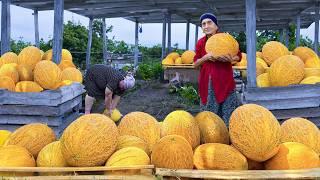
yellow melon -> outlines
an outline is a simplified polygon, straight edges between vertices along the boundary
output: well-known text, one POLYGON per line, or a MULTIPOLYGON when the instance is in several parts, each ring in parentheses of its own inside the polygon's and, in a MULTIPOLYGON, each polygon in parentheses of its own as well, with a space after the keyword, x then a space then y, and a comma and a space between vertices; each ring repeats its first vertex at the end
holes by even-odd
POLYGON ((305 61, 305 66, 303 67, 308 68, 320 68, 320 61, 318 57, 312 57, 314 58, 310 58, 305 61))
POLYGON ((3 64, 15 63, 18 64, 18 57, 15 53, 11 52, 6 52, 8 53, 3 54, 0 59, 0 62, 1 60, 3 64))
POLYGON ((267 66, 266 67, 264 63, 260 61, 256 61, 256 76, 258 76, 264 73, 265 73, 265 69, 267 66))
POLYGON ((6 143, 6 145, 16 145, 24 147, 36 158, 41 149, 47 145, 48 144, 56 140, 56 137, 54 132, 51 128, 44 124, 38 123, 32 123, 23 126, 14 131, 10 136, 6 143))
POLYGON ((237 149, 248 158, 256 161, 261 162, 267 160, 277 153, 280 143, 281 133, 280 124, 271 112, 265 108, 261 106, 253 104, 246 104, 237 108, 232 114, 230 118, 229 131, 232 144, 237 149))
POLYGON ((112 154, 115 151, 118 141, 119 132, 115 124, 111 119, 106 116, 99 114, 88 114, 80 117, 69 125, 64 131, 60 140, 62 149, 62 152, 65 159, 70 166, 98 166, 103 165, 106 161, 112 154))
POLYGON ((201 143, 216 143, 229 144, 229 135, 227 127, 222 119, 217 115, 211 112, 208 111, 204 111, 199 113, 195 116, 195 120, 197 121, 200 131, 201 143))
POLYGON ((43 89, 40 85, 35 82, 31 81, 21 81, 17 83, 15 89, 16 92, 39 92, 43 91, 43 89))
POLYGON ((122 135, 124 136, 120 136, 119 139, 117 146, 117 150, 128 147, 135 147, 139 148, 143 150, 148 154, 150 154, 149 148, 147 142, 146 142, 142 139, 138 137, 134 136, 126 135, 122 135))
POLYGON ((270 84, 273 86, 286 86, 300 83, 304 76, 304 64, 299 57, 292 55, 287 55, 281 57, 274 62, 271 66, 269 70, 269 76, 270 84))
POLYGON ((257 77, 257 86, 260 87, 270 87, 269 76, 269 74, 268 73, 264 73, 262 74, 257 77))
POLYGON ((293 52, 293 55, 295 55, 299 57, 302 61, 306 62, 308 60, 306 59, 313 58, 318 58, 317 54, 311 49, 307 47, 300 47, 302 46, 295 48, 293 52))
POLYGON ((160 138, 160 128, 156 119, 150 115, 146 113, 142 112, 132 112, 127 114, 122 118, 122 119, 118 127, 121 136, 124 135, 129 135, 138 137, 142 139, 146 142, 148 143, 149 150, 152 151, 153 147, 157 142, 160 138))
POLYGON ((17 66, 17 70, 19 75, 19 81, 33 81, 33 72, 31 67, 25 64, 21 64, 17 66))
MULTIPOLYGON (((62 49, 61 56, 61 61, 65 60, 67 61, 71 61, 72 63, 72 54, 66 49, 62 49)), ((48 60, 52 61, 53 56, 52 53, 53 52, 51 48, 50 50, 49 50, 42 56, 42 60, 48 60)))
POLYGON ((67 68, 62 71, 62 76, 61 74, 62 81, 65 80, 70 80, 74 82, 77 82, 82 83, 83 80, 82 73, 80 72, 81 71, 75 68, 67 68))
POLYGON ((42 55, 42 60, 47 60, 52 61, 52 49, 51 49, 47 51, 42 55))
POLYGON ((46 61, 42 61, 37 64, 34 70, 34 81, 38 83, 39 85, 45 89, 51 89, 51 90, 55 89, 57 84, 61 82, 61 71, 57 65, 51 61, 44 60, 46 61))
MULTIPOLYGON (((0 152, 1 156, 0 157, 0 167, 4 167, 2 168, 9 167, 35 167, 36 165, 34 158, 26 148, 20 146, 12 145, 7 145, 9 146, 0 147, 0 152)), ((26 173, 20 172, 0 172, 0 177, 5 176, 31 176, 34 174, 31 172, 24 172, 26 173)))
POLYGON ((304 71, 305 76, 303 77, 306 78, 312 76, 319 76, 320 78, 320 68, 305 68, 304 71))
POLYGON ((208 144, 203 144, 197 147, 195 150, 193 157, 193 161, 194 165, 197 169, 204 170, 248 170, 248 165, 246 157, 241 154, 238 150, 231 146, 223 144, 215 143, 206 143, 208 144))
POLYGON ((177 110, 172 112, 166 116, 161 127, 161 136, 174 135, 179 135, 185 138, 191 145, 194 150, 200 143, 200 130, 196 120, 194 118, 191 114, 185 111, 181 110, 177 110))
POLYGON ((242 56, 241 61, 235 64, 237 66, 247 66, 247 62, 246 53, 242 53, 242 56))
POLYGON ((6 89, 10 91, 15 91, 15 82, 12 80, 13 79, 7 76, 0 76, 0 89, 6 89))
POLYGON ((281 126, 281 142, 298 142, 306 145, 313 149, 313 150, 319 154, 320 154, 320 150, 318 146, 318 145, 320 138, 320 131, 316 125, 310 121, 306 119, 302 118, 293 118, 286 120, 281 126))
POLYGON ((177 57, 179 58, 175 59, 175 64, 183 64, 182 59, 181 57, 177 57))
MULTIPOLYGON (((37 163, 37 167, 67 167, 68 165, 62 154, 60 141, 56 141, 46 145, 39 153, 36 162, 37 163)), ((43 175, 62 175, 66 173, 56 172, 54 173, 40 173, 43 175)))
POLYGON ((193 51, 191 50, 187 50, 189 51, 185 51, 181 56, 181 59, 183 64, 192 64, 194 61, 194 56, 197 54, 193 51))
POLYGON ((72 84, 74 82, 70 80, 64 80, 60 82, 56 84, 56 85, 54 89, 56 89, 60 88, 64 86, 68 86, 72 84))
POLYGON ((175 60, 180 57, 179 53, 177 52, 172 52, 168 54, 167 57, 167 58, 171 58, 171 59, 175 60))
POLYGON ((109 111, 108 109, 105 109, 103 113, 105 115, 109 116, 114 122, 118 122, 121 118, 123 116, 118 109, 114 109, 111 114, 110 116, 109 111))
POLYGON ((16 84, 19 80, 19 74, 17 70, 17 64, 15 63, 8 63, 10 64, 5 64, 1 66, 0 71, 0 76, 6 76, 10 77, 16 84))
POLYGON ((219 33, 210 37, 207 41, 205 47, 207 53, 213 53, 211 54, 215 57, 228 55, 235 56, 238 54, 239 50, 239 45, 237 41, 233 38, 233 36, 227 33, 219 33))
POLYGON ((263 59, 263 53, 258 51, 256 53, 256 57, 259 58, 263 59))
POLYGON ((257 57, 256 59, 256 63, 258 63, 262 65, 265 69, 268 68, 268 64, 261 58, 257 57))
POLYGON ((5 144, 6 140, 8 139, 11 134, 11 132, 7 130, 0 130, 0 147, 4 146, 2 145, 5 144))
POLYGON ((67 68, 76 68, 76 67, 72 61, 64 60, 62 60, 58 66, 62 71, 67 68))
POLYGON ((315 84, 320 82, 320 76, 310 76, 305 78, 299 83, 302 84, 315 84))
POLYGON ((36 65, 41 59, 41 54, 40 50, 36 47, 32 46, 28 46, 21 51, 18 56, 18 64, 25 64, 29 66, 30 66, 33 70, 36 65))
POLYGON ((166 58, 162 60, 162 64, 165 65, 174 65, 175 62, 174 61, 172 58, 166 58))
POLYGON ((181 136, 177 135, 169 135, 160 139, 154 147, 154 148, 151 155, 151 164, 155 165, 158 168, 185 169, 192 169, 193 167, 193 151, 191 146, 187 140, 181 136))
POLYGON ((265 163, 265 166, 266 170, 283 170, 298 169, 302 169, 317 168, 319 165, 319 155, 315 152, 309 147, 303 144, 296 142, 288 142, 281 144, 278 153, 265 163))
POLYGON ((286 55, 289 55, 289 52, 286 46, 285 47, 282 43, 275 41, 269 41, 263 46, 262 50, 263 58, 269 66, 275 61, 279 58, 286 55))

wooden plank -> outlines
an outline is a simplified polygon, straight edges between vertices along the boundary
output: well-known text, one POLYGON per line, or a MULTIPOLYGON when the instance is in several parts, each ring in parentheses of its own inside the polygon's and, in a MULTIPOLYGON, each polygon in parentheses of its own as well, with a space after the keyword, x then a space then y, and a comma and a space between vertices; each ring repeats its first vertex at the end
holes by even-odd
POLYGON ((188 19, 186 25, 186 50, 189 50, 189 38, 190 34, 189 36, 190 32, 190 19, 188 19))
POLYGON ((86 70, 88 70, 90 66, 91 62, 90 61, 91 50, 92 40, 93 24, 93 18, 90 18, 89 20, 89 24, 88 39, 87 45, 86 58, 86 70))
POLYGON ((167 20, 165 12, 163 15, 162 30, 162 49, 161 60, 163 60, 166 56, 166 26, 167 20))
POLYGON ((168 54, 172 51, 171 42, 171 28, 172 16, 171 12, 168 12, 167 16, 168 30, 168 35, 167 46, 168 50, 167 48, 167 54, 168 54))
POLYGON ((192 178, 215 179, 293 179, 316 178, 320 178, 320 168, 313 169, 297 170, 252 170, 248 171, 244 170, 227 170, 229 171, 223 170, 196 170, 178 169, 180 170, 174 169, 168 169, 156 168, 156 175, 161 176, 177 177, 178 178, 183 177, 192 178))
POLYGON ((53 61, 57 64, 59 64, 61 60, 62 47, 63 39, 63 28, 64 10, 64 0, 55 0, 54 3, 54 22, 53 49, 53 61))
POLYGON ((296 46, 297 48, 300 44, 300 36, 301 22, 301 15, 299 14, 296 19, 296 46))
POLYGON ((139 24, 138 20, 136 20, 135 25, 135 42, 134 57, 134 68, 136 68, 138 64, 138 56, 139 52, 138 45, 139 38, 138 31, 138 24, 139 24))
POLYGON ((69 176, 63 175, 65 176, 33 176, 15 177, 10 177, 7 179, 12 180, 53 180, 51 179, 58 180, 104 180, 108 179, 117 180, 155 180, 156 178, 150 175, 73 175, 69 176))
POLYGON ((102 19, 102 27, 103 25, 102 29, 102 33, 103 37, 102 35, 103 41, 103 55, 104 63, 107 64, 108 64, 107 57, 107 52, 108 54, 107 49, 107 43, 106 28, 106 22, 105 20, 107 19, 103 18, 102 19))
MULTIPOLYGON (((195 47, 196 47, 198 41, 198 31, 199 31, 199 28, 197 24, 195 24, 195 47)), ((196 48, 195 49, 196 49, 196 48)))
POLYGON ((319 39, 319 18, 320 20, 319 15, 319 10, 320 10, 319 6, 320 6, 318 1, 317 1, 315 9, 315 29, 314 33, 315 31, 314 38, 314 51, 319 55, 318 45, 319 39))
POLYGON ((34 10, 34 14, 33 12, 34 17, 34 21, 35 35, 35 43, 36 47, 40 48, 39 35, 39 30, 38 15, 38 10, 34 10))
POLYGON ((52 116, 58 116, 62 115, 66 112, 80 104, 82 100, 82 96, 81 95, 77 97, 64 103, 57 106, 43 106, 23 105, 1 105, 0 112, 0 114, 4 114, 23 115, 33 115, 52 116))
POLYGON ((248 68, 247 79, 247 83, 248 87, 256 87, 256 0, 246 0, 246 34, 247 34, 246 38, 247 46, 246 45, 247 50, 248 68))
POLYGON ((11 28, 10 11, 10 4, 11 0, 2 0, 1 20, 1 55, 2 55, 7 52, 10 51, 10 46, 11 28))
POLYGON ((314 107, 312 108, 306 108, 288 109, 278 109, 272 110, 272 112, 277 118, 278 119, 287 119, 295 117, 304 117, 310 119, 308 118, 320 117, 320 107, 314 107))

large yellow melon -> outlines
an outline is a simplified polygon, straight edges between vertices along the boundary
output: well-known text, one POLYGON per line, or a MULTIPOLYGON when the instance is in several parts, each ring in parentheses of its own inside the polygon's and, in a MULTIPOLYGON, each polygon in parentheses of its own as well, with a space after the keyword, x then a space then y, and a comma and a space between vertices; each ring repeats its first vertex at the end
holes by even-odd
POLYGON ((316 125, 310 121, 306 119, 302 118, 293 118, 286 120, 281 126, 281 142, 298 142, 307 145, 320 155, 320 150, 318 146, 318 145, 320 138, 320 131, 316 125))
POLYGON ((51 90, 55 89, 56 85, 61 82, 61 71, 57 65, 51 61, 44 60, 46 61, 42 61, 37 64, 34 70, 34 81, 38 83, 39 85, 45 89, 51 89, 51 90))
POLYGON ((230 118, 229 131, 232 144, 237 149, 248 158, 256 161, 261 162, 267 160, 277 153, 280 144, 281 132, 280 124, 271 112, 267 109, 261 106, 253 104, 246 104, 237 108, 232 114, 230 118))
POLYGON ((7 130, 0 130, 0 147, 4 146, 3 145, 9 137, 11 134, 11 132, 7 130))
POLYGON ((193 51, 191 50, 187 50, 189 51, 185 51, 181 56, 181 59, 183 64, 192 64, 194 61, 194 56, 197 54, 193 51))
POLYGON ((168 54, 167 57, 167 58, 171 58, 171 59, 175 60, 180 57, 179 53, 177 52, 172 52, 168 54))
POLYGON ((42 60, 47 60, 52 61, 52 49, 48 50, 42 55, 42 60))
POLYGON ((149 165, 150 163, 150 159, 146 152, 139 148, 135 147, 127 147, 119 150, 112 154, 112 156, 107 160, 106 165, 108 167, 125 167, 139 165, 149 165))
POLYGON ((15 91, 15 82, 12 80, 13 79, 7 76, 0 76, 0 89, 6 89, 10 91, 15 91))
MULTIPOLYGON (((72 63, 72 56, 70 52, 66 49, 62 49, 61 57, 61 61, 65 60, 67 61, 71 61, 72 63)), ((48 60, 52 61, 53 56, 52 53, 53 52, 51 48, 50 50, 49 50, 42 56, 42 60, 48 60)))
POLYGON ((175 63, 175 61, 171 58, 166 58, 162 60, 162 64, 165 65, 174 65, 175 63))
MULTIPOLYGON (((36 162, 37 163, 37 167, 67 167, 68 165, 62 154, 60 141, 56 141, 46 145, 39 153, 36 162)), ((65 173, 58 172, 56 173, 42 173, 40 174, 47 175, 62 175, 65 173)))
POLYGON ((160 139, 154 147, 154 148, 151 155, 151 164, 155 165, 158 168, 185 169, 192 169, 193 167, 193 151, 191 146, 187 140, 181 136, 177 135, 169 135, 160 139))
POLYGON ((265 69, 268 68, 268 64, 261 58, 257 57, 256 59, 256 63, 258 63, 262 65, 265 69))
POLYGON ((10 64, 5 64, 1 66, 0 71, 0 76, 6 76, 10 77, 16 84, 19 80, 19 74, 17 70, 17 64, 15 63, 8 63, 10 64))
POLYGON ((80 72, 81 71, 75 68, 67 68, 62 71, 62 76, 61 74, 62 81, 65 80, 70 80, 74 82, 77 82, 82 83, 83 80, 82 73, 80 72))
POLYGON ((149 148, 147 142, 146 142, 142 139, 138 137, 129 135, 122 135, 124 136, 120 136, 118 142, 116 150, 117 150, 128 147, 135 147, 139 148, 143 150, 148 154, 150 154, 149 148))
POLYGON ((263 53, 258 51, 256 53, 256 57, 259 58, 263 59, 263 53))
POLYGON ((269 76, 270 84, 273 86, 286 86, 300 83, 304 76, 304 64, 302 60, 298 57, 293 55, 287 55, 281 57, 274 62, 271 66, 269 70, 269 76))
POLYGON ((264 73, 265 73, 267 67, 265 63, 261 61, 263 61, 263 60, 259 58, 259 61, 257 58, 256 65, 256 76, 258 76, 264 73))
MULTIPOLYGON (((19 146, 14 145, 10 145, 8 146, 0 147, 0 167, 4 167, 2 168, 9 167, 35 167, 36 163, 34 158, 26 148, 19 146)), ((0 172, 0 177, 5 176, 31 176, 34 174, 31 172, 22 173, 14 172, 0 172)))
POLYGON ((40 85, 35 82, 31 81, 21 81, 17 83, 15 89, 16 92, 39 92, 43 91, 43 89, 40 85))
POLYGON ((24 64, 28 65, 33 69, 40 60, 41 62, 41 54, 40 50, 36 47, 32 46, 28 46, 21 51, 18 56, 18 64, 24 64))
POLYGON ((320 82, 320 76, 310 76, 305 78, 299 83, 302 84, 315 84, 320 82))
POLYGON ((62 60, 58 66, 61 70, 62 71, 67 68, 73 67, 71 68, 76 68, 76 67, 72 61, 64 60, 62 60))
POLYGON ((111 118, 114 122, 118 122, 121 118, 123 116, 120 111, 116 108, 116 109, 113 110, 110 116, 109 109, 105 109, 103 113, 105 115, 106 115, 111 118))
POLYGON ((233 38, 233 36, 227 33, 219 33, 210 37, 207 41, 205 47, 206 52, 208 53, 212 53, 213 57, 222 56, 228 55, 235 56, 238 54, 239 50, 239 45, 237 41, 233 38))
POLYGON ((150 115, 146 113, 142 112, 131 112, 124 116, 121 121, 118 127, 121 136, 124 135, 129 135, 138 137, 142 139, 146 142, 148 143, 149 150, 152 151, 153 147, 157 142, 160 138, 160 128, 156 119, 150 115))
POLYGON ((263 46, 262 50, 263 58, 269 66, 276 60, 281 57, 287 55, 289 55, 289 52, 286 46, 285 47, 282 43, 275 41, 269 41, 263 46))
POLYGON ((15 53, 11 52, 6 52, 8 53, 3 54, 0 59, 0 62, 1 60, 3 64, 16 63, 17 65, 18 61, 18 57, 15 53))
POLYGON ((319 165, 319 155, 315 152, 309 147, 303 144, 296 142, 288 142, 281 144, 278 153, 265 163, 265 166, 266 170, 283 170, 298 169, 302 169, 317 168, 319 165))
POLYGON ((208 111, 204 111, 199 113, 195 116, 195 120, 197 121, 200 131, 201 143, 216 143, 229 144, 229 133, 227 127, 222 119, 217 115, 211 112, 208 111))
POLYGON ((320 78, 320 68, 306 68, 304 69, 305 71, 304 70, 305 75, 304 78, 312 76, 319 76, 320 78))
POLYGON ((38 123, 32 123, 23 126, 14 131, 10 136, 6 143, 6 145, 16 145, 24 147, 36 158, 41 149, 47 145, 48 144, 56 140, 56 137, 54 132, 51 128, 44 124, 38 123))
POLYGON ((72 84, 74 82, 70 80, 64 80, 62 81, 57 84, 56 85, 54 89, 56 89, 60 88, 64 86, 68 86, 72 84))
POLYGON ((116 149, 119 133, 117 128, 114 122, 109 118, 101 114, 88 114, 80 117, 69 125, 64 131, 60 140, 62 149, 62 152, 65 159, 70 166, 98 166, 103 165, 116 149))
POLYGON ((197 147, 195 150, 193 157, 193 161, 194 165, 197 169, 204 170, 248 170, 248 165, 246 157, 241 154, 238 150, 231 146, 223 144, 215 143, 206 143, 208 144, 203 144, 197 147))
POLYGON ((185 138, 191 145, 194 150, 200 143, 200 130, 196 120, 194 118, 191 114, 185 111, 181 110, 177 110, 172 112, 166 116, 161 127, 161 137, 169 135, 179 135, 185 138))
POLYGON ((260 87, 270 87, 269 76, 269 74, 268 73, 264 73, 262 74, 257 77, 257 86, 260 87))
POLYGON ((246 53, 242 53, 242 56, 241 61, 235 64, 237 66, 247 66, 247 57, 246 53))
POLYGON ((183 64, 182 58, 180 57, 179 57, 175 59, 175 64, 183 64))
POLYGON ((306 62, 308 60, 306 59, 313 58, 318 58, 317 54, 311 49, 307 47, 300 47, 302 46, 295 48, 293 52, 293 55, 295 55, 299 57, 302 61, 306 62))
POLYGON ((21 64, 17 66, 17 70, 19 75, 19 81, 33 81, 33 72, 31 67, 25 64, 21 64))
POLYGON ((318 57, 312 57, 314 58, 308 58, 305 62, 305 66, 303 67, 308 68, 320 68, 320 61, 318 57))

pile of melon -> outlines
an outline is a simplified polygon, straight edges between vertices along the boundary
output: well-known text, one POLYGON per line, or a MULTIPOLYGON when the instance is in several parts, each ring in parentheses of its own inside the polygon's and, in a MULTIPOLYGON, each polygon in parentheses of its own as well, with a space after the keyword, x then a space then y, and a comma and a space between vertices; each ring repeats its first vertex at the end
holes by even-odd
MULTIPOLYGON (((320 61, 318 55, 311 49, 307 47, 299 47, 295 48, 291 53, 286 46, 279 42, 275 41, 270 41, 265 44, 262 49, 262 52, 256 52, 256 65, 257 87, 287 86, 298 84, 315 84, 320 82, 320 61)), ((245 52, 244 54, 243 52, 241 61, 234 66, 247 66, 247 61, 245 52)), ((246 76, 246 72, 244 72, 244 79, 246 76)))
POLYGON ((183 52, 181 56, 180 55, 178 52, 172 52, 167 55, 162 61, 162 65, 180 65, 193 64, 194 60, 195 52, 191 50, 186 50, 188 51, 183 52))
MULTIPOLYGON (((84 115, 78 118, 65 129, 61 137, 57 139, 52 129, 43 124, 36 123, 23 126, 11 133, 7 131, 0 131, 0 167, 90 167, 94 166, 123 167, 154 164, 157 168, 215 170, 281 170, 319 168, 320 164, 320 131, 316 125, 304 118, 292 118, 287 120, 281 125, 272 113, 264 107, 253 104, 247 104, 237 108, 231 115, 228 129, 222 118, 213 113, 205 111, 198 113, 195 117, 188 112, 181 110, 173 111, 160 123, 152 116, 143 112, 132 112, 124 115, 118 126, 108 117, 102 114, 94 114, 84 115)), ((142 172, 135 170, 122 170, 118 172, 111 172, 120 174, 138 174, 142 172)), ((9 172, 5 174, 0 171, 0 175, 19 176, 24 174, 9 172)))
POLYGON ((5 89, 9 91, 16 92, 40 92, 46 90, 54 90, 66 85, 70 85, 74 82, 82 83, 83 77, 81 72, 77 69, 72 60, 72 55, 68 50, 64 49, 62 51, 61 63, 57 65, 52 60, 52 50, 49 50, 45 53, 36 47, 32 46, 29 46, 21 50, 21 51, 18 55, 12 52, 8 52, 2 55, 0 59, 0 89, 5 89))

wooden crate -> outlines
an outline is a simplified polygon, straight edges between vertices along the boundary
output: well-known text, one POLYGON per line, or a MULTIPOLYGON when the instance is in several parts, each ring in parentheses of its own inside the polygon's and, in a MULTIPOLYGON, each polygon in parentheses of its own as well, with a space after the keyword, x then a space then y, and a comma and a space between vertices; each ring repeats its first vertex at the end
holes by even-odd
POLYGON ((247 88, 243 90, 244 92, 242 95, 242 103, 246 104, 249 103, 253 103, 258 104, 265 107, 273 112, 276 117, 281 121, 294 117, 303 117, 308 119, 314 122, 318 126, 320 126, 320 84, 313 85, 295 85, 284 87, 253 88, 247 88))
POLYGON ((6 90, 0 89, 0 129, 6 129, 12 131, 18 128, 23 125, 31 123, 42 123, 46 124, 52 128, 59 137, 64 128, 79 116, 79 110, 82 105, 82 95, 85 91, 84 86, 78 83, 74 83, 71 85, 62 87, 57 90, 49 90, 39 93, 22 93, 10 92, 6 90))
POLYGON ((157 168, 155 173, 158 178, 169 179, 180 179, 184 178, 205 179, 277 179, 275 180, 282 179, 320 179, 320 168, 313 169, 297 170, 236 170, 198 170, 176 169, 169 169, 157 168))
POLYGON ((34 176, 22 176, 0 177, 0 179, 5 178, 3 179, 24 180, 47 180, 51 179, 58 180, 64 180, 77 179, 86 180, 93 179, 97 180, 102 179, 119 179, 138 180, 136 179, 143 180, 153 180, 156 178, 153 176, 154 166, 152 165, 146 165, 144 166, 139 166, 117 167, 103 167, 105 166, 97 167, 0 167, 0 173, 11 172, 17 173, 21 172, 34 173, 34 176), (128 170, 139 170, 139 172, 132 175, 127 174, 123 173, 119 173, 119 171, 125 171, 128 170), (42 174, 45 173, 60 173, 60 175, 56 174, 42 174))

